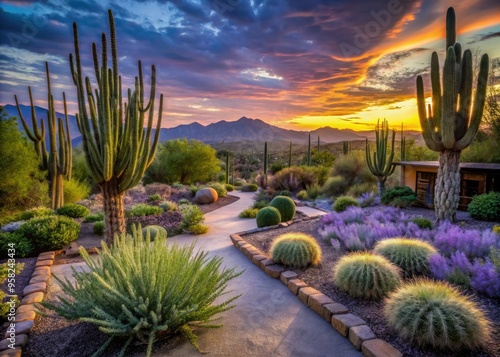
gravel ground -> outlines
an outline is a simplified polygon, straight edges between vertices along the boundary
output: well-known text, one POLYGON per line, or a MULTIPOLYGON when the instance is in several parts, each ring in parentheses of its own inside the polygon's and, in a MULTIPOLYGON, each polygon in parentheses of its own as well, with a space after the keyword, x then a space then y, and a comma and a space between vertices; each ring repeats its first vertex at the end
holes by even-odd
MULTIPOLYGON (((346 251, 335 252, 324 240, 320 239, 317 233, 320 224, 319 219, 303 222, 277 230, 271 230, 243 236, 243 238, 262 250, 268 252, 272 241, 278 234, 301 231, 317 238, 323 253, 322 262, 317 266, 302 270, 296 269, 294 270, 304 282, 322 292, 335 301, 343 304, 353 313, 364 319, 378 337, 390 343, 404 354, 404 356, 415 357, 475 356, 477 357, 500 356, 500 300, 491 298, 480 294, 475 295, 472 291, 463 291, 476 301, 493 324, 491 339, 490 343, 481 350, 473 351, 462 351, 451 354, 413 346, 398 337, 395 331, 387 326, 382 313, 383 301, 369 301, 350 297, 345 293, 336 289, 332 280, 333 275, 332 271, 335 263, 346 251)), ((476 227, 483 224, 470 222, 472 226, 476 227)))

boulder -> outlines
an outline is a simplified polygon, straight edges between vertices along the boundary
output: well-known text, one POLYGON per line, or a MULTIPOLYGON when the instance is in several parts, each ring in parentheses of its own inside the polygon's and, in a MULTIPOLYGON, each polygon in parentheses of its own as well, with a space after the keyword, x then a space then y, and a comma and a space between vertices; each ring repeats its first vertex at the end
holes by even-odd
POLYGON ((199 190, 198 190, 195 196, 195 201, 200 204, 207 204, 215 202, 218 200, 218 196, 217 191, 216 191, 212 188, 203 188, 199 190))

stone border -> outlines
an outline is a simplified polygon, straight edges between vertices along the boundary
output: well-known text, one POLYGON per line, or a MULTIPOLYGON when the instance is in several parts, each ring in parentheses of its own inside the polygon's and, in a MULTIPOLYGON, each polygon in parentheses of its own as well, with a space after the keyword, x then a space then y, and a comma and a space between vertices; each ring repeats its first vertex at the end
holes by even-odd
POLYGON ((256 265, 268 275, 273 278, 278 279, 295 295, 306 305, 328 322, 338 333, 347 338, 356 349, 361 351, 365 357, 403 357, 402 353, 390 344, 382 340, 377 338, 366 322, 357 316, 349 312, 346 306, 336 302, 319 291, 309 286, 304 282, 296 277, 299 277, 295 272, 288 270, 284 267, 275 263, 268 255, 241 237, 243 235, 259 232, 266 230, 289 226, 291 224, 316 218, 321 216, 310 217, 288 222, 273 226, 235 233, 230 235, 233 245, 244 254, 256 265))
POLYGON ((36 316, 37 312, 35 304, 42 302, 47 288, 47 284, 51 274, 51 267, 54 263, 55 255, 55 251, 48 251, 40 254, 37 259, 34 271, 28 284, 23 291, 23 297, 16 311, 15 320, 12 324, 14 324, 14 331, 12 331, 10 326, 0 342, 0 357, 20 357, 22 354, 22 348, 27 343, 29 334, 34 325, 34 320, 36 316), (11 333, 14 335, 15 343, 15 349, 9 348, 11 333))

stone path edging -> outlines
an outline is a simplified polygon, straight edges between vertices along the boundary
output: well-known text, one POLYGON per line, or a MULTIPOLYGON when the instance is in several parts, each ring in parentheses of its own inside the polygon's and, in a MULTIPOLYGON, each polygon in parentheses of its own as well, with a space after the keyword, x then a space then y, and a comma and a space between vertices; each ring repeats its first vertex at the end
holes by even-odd
POLYGON ((51 266, 54 264, 55 252, 50 251, 42 253, 38 256, 34 271, 28 284, 23 291, 23 296, 15 312, 15 319, 9 326, 6 333, 0 343, 0 357, 20 357, 22 354, 22 349, 28 341, 29 334, 34 325, 34 320, 36 316, 37 312, 35 304, 42 302, 47 288, 47 284, 51 274, 51 266), (13 343, 15 348, 10 347, 13 343))
POLYGON ((286 226, 299 222, 319 218, 322 215, 318 215, 278 224, 278 225, 254 229, 236 233, 229 235, 234 246, 244 254, 256 265, 268 275, 274 279, 278 279, 307 306, 331 324, 332 327, 342 335, 347 338, 356 349, 361 351, 365 357, 403 357, 402 353, 390 344, 382 340, 377 338, 365 321, 348 311, 347 307, 334 301, 319 291, 309 286, 304 282, 298 278, 296 273, 282 266, 277 264, 265 253, 247 241, 241 236, 245 235, 286 226))

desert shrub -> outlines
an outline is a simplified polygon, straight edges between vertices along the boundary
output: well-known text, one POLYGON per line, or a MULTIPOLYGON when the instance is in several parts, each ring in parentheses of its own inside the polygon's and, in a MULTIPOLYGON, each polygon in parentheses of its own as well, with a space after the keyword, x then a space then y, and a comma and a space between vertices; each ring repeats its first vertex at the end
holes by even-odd
POLYGON ((314 200, 319 196, 321 195, 321 186, 315 183, 310 185, 309 184, 306 188, 307 196, 308 197, 313 200, 314 200))
POLYGON ((331 167, 327 166, 301 166, 302 170, 303 168, 305 178, 303 180, 304 187, 314 184, 321 186, 325 183, 331 172, 331 167))
POLYGON ((295 215, 296 211, 295 203, 290 197, 284 196, 277 196, 270 202, 270 206, 276 208, 280 213, 282 223, 283 222, 292 220, 295 215))
POLYGON ((336 197, 344 194, 347 190, 349 186, 349 181, 341 176, 334 176, 329 178, 328 178, 324 185, 323 185, 321 189, 321 193, 326 197, 336 197))
POLYGON ((492 229, 493 232, 497 234, 500 234, 500 225, 495 225, 492 229))
POLYGON ((103 212, 99 212, 95 214, 90 214, 86 216, 85 215, 84 222, 95 222, 104 220, 104 214, 103 212))
POLYGON ((209 229, 209 227, 203 224, 199 223, 189 227, 189 230, 192 234, 197 235, 205 234, 209 229))
POLYGON ((87 216, 90 212, 88 208, 82 205, 77 204, 73 203, 69 203, 65 204, 56 210, 57 214, 73 218, 81 218, 87 216))
POLYGON ((182 205, 188 205, 192 203, 187 199, 183 198, 179 200, 178 201, 177 203, 178 207, 182 205))
POLYGON ((282 161, 278 161, 273 163, 269 166, 269 169, 273 175, 277 173, 286 167, 285 163, 282 161))
POLYGON ((429 258, 438 251, 430 244, 421 240, 404 238, 391 238, 379 241, 374 248, 375 253, 383 256, 396 265, 400 267, 405 275, 408 276, 419 274, 424 274, 429 272, 429 258))
POLYGON ((359 205, 358 201, 354 198, 350 196, 339 196, 335 201, 333 205, 333 210, 336 212, 341 212, 345 211, 348 207, 353 206, 359 206, 359 205))
POLYGON ((381 199, 382 203, 386 204, 390 204, 397 198, 398 198, 412 202, 414 202, 416 199, 415 195, 413 191, 410 187, 404 186, 394 186, 396 187, 386 189, 384 193, 381 195, 381 199))
POLYGON ((391 206, 399 208, 405 208, 411 206, 415 203, 416 199, 416 195, 408 195, 410 196, 397 197, 393 199, 390 203, 391 206))
POLYGON ((189 186, 189 190, 190 192, 192 197, 194 197, 196 195, 197 191, 201 189, 202 188, 204 188, 200 186, 200 187, 195 185, 191 185, 189 186))
POLYGON ((233 185, 236 186, 241 186, 246 185, 246 180, 242 179, 235 179, 233 185))
POLYGON ((416 344, 441 349, 456 351, 466 348, 470 349, 484 345, 488 339, 490 328, 490 324, 476 304, 463 295, 455 288, 445 283, 425 280, 419 280, 402 286, 390 295, 385 304, 384 311, 387 321, 398 333, 402 337, 416 344))
POLYGON ((127 347, 134 339, 147 344, 146 355, 150 357, 155 340, 181 332, 186 335, 195 348, 199 350, 192 327, 205 327, 212 328, 221 326, 211 324, 213 317, 233 307, 232 303, 238 296, 220 300, 230 280, 241 274, 222 266, 222 258, 218 257, 209 258, 207 253, 202 251, 194 252, 195 244, 181 246, 177 244, 165 244, 165 240, 157 239, 151 244, 145 243, 140 229, 134 230, 132 237, 122 236, 117 238, 111 247, 104 244, 98 259, 92 258, 82 249, 82 256, 92 273, 75 271, 74 276, 76 284, 58 279, 63 291, 69 298, 56 303, 44 302, 45 307, 56 312, 60 316, 72 320, 88 321, 96 325, 110 335, 110 339, 101 347, 99 352, 103 352, 114 337, 127 338, 120 353, 124 354, 127 347))
POLYGON ((286 190, 294 192, 300 189, 305 189, 305 187, 314 183, 318 181, 313 170, 309 170, 303 167, 291 166, 293 167, 285 168, 274 175, 270 185, 271 188, 278 191, 282 190, 286 190))
POLYGON ((363 208, 375 206, 379 204, 380 204, 380 199, 373 191, 371 192, 365 193, 360 195, 358 199, 359 206, 363 208))
POLYGON ((308 199, 308 195, 306 190, 302 190, 297 193, 296 197, 301 200, 305 200, 308 199))
POLYGON ((205 218, 203 213, 198 206, 189 204, 178 206, 182 216, 182 228, 190 231, 193 226, 203 223, 205 218))
POLYGON ((500 192, 490 192, 488 193, 474 196, 468 207, 468 211, 473 218, 484 221, 500 221, 500 192))
POLYGON ((269 206, 269 201, 267 200, 257 200, 253 202, 252 208, 256 209, 260 209, 269 206))
POLYGON ((274 207, 264 207, 258 211, 256 218, 257 225, 260 229, 260 227, 265 227, 279 224, 281 221, 281 216, 279 210, 274 207))
POLYGON ((175 211, 178 209, 177 205, 178 204, 173 201, 167 200, 160 203, 159 206, 161 208, 165 211, 175 211))
POLYGON ((346 194, 355 197, 359 197, 366 193, 375 192, 377 191, 377 188, 375 184, 370 182, 364 182, 362 183, 357 183, 353 185, 347 190, 346 194))
POLYGON ((28 220, 32 218, 45 216, 54 215, 55 211, 49 208, 45 207, 37 207, 21 212, 18 217, 19 220, 28 220))
MULTIPOLYGON (((375 183, 376 179, 375 177, 368 168, 366 163, 365 152, 363 149, 358 151, 353 151, 346 155, 343 155, 337 158, 333 164, 332 176, 342 176, 347 182, 348 186, 358 183, 363 183, 368 182, 375 183)), ((339 194, 344 194, 344 192, 339 194)))
POLYGON ((167 238, 167 231, 164 227, 156 225, 149 225, 151 226, 146 226, 142 228, 142 233, 143 237, 147 237, 148 232, 149 233, 150 239, 151 241, 157 239, 163 239, 167 238))
POLYGON ((276 262, 281 264, 298 268, 305 268, 310 265, 317 265, 321 259, 321 249, 316 240, 310 235, 295 232, 283 234, 274 239, 271 246, 270 251, 271 258, 276 262))
POLYGON ((224 184, 215 182, 216 183, 211 183, 207 186, 211 188, 213 188, 217 193, 219 198, 220 197, 226 197, 227 195, 227 191, 224 184))
POLYGON ((292 197, 292 193, 290 191, 286 190, 281 190, 283 191, 279 192, 279 196, 281 196, 292 197))
POLYGON ((15 258, 22 258, 30 256, 34 250, 32 242, 26 237, 22 234, 18 232, 0 232, 0 259, 8 259, 8 251, 11 247, 15 249, 15 258), (14 244, 14 246, 9 246, 9 244, 14 244))
POLYGON ((74 203, 82 200, 88 197, 91 191, 91 187, 86 182, 82 182, 74 179, 74 178, 68 181, 64 181, 64 203, 74 203))
POLYGON ((95 221, 93 225, 93 233, 100 236, 104 235, 105 226, 105 222, 101 220, 102 221, 95 221))
POLYGON ((30 240, 34 246, 34 250, 36 253, 49 250, 56 250, 60 249, 71 242, 77 239, 80 232, 80 225, 71 218, 64 216, 44 216, 31 219, 20 227, 18 232, 30 240))
POLYGON ((149 205, 147 204, 140 203, 132 206, 126 213, 127 217, 134 216, 140 217, 141 216, 145 216, 159 214, 163 212, 163 210, 161 207, 149 205))
POLYGON ((258 189, 259 188, 258 185, 254 184, 247 184, 249 185, 244 185, 241 187, 241 191, 244 192, 256 192, 258 189))
POLYGON ((225 188, 227 192, 231 192, 234 191, 234 186, 230 184, 225 184, 224 187, 225 188))
POLYGON ((433 228, 433 224, 432 223, 429 219, 422 217, 416 217, 412 219, 412 222, 416 224, 420 229, 431 229, 433 228))
POLYGON ((239 213, 239 217, 242 218, 256 218, 259 209, 255 208, 248 208, 239 213))
POLYGON ((385 296, 399 285, 401 281, 399 268, 394 265, 384 257, 366 252, 358 252, 345 255, 339 259, 334 268, 334 284, 341 290, 346 292, 353 297, 368 299, 379 299, 385 296))
POLYGON ((158 194, 157 193, 153 194, 148 197, 148 201, 155 203, 157 203, 161 201, 162 201, 162 197, 158 194))

